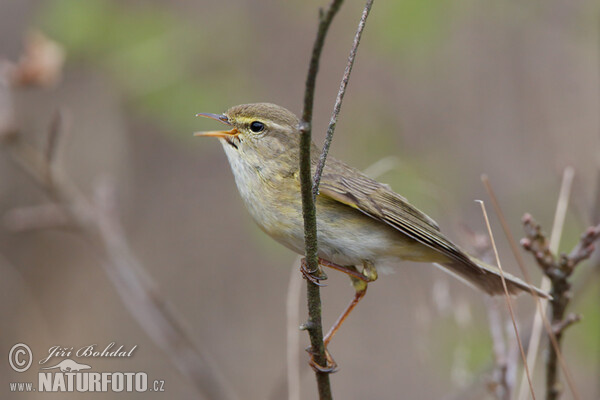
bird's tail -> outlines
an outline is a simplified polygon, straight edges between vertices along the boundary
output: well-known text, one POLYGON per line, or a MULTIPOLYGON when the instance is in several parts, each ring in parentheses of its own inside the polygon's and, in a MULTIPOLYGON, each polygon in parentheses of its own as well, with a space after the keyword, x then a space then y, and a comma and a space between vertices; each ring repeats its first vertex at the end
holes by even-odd
MULTIPOLYGON (((499 295, 504 294, 504 290, 502 282, 501 274, 499 269, 469 255, 471 263, 455 260, 450 260, 441 264, 433 264, 468 284, 482 290, 491 295, 499 295)), ((509 294, 517 295, 522 292, 532 293, 538 297, 551 298, 549 294, 532 285, 528 284, 522 280, 506 272, 503 272, 509 294)))

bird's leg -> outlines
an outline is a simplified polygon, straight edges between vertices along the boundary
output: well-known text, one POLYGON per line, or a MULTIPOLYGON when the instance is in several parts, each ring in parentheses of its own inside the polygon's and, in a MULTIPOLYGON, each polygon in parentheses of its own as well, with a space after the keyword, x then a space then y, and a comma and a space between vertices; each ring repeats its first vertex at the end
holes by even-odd
MULTIPOLYGON (((351 277, 356 278, 360 280, 367 281, 369 277, 363 273, 359 272, 354 266, 342 266, 331 262, 321 258, 319 258, 319 264, 326 267, 331 268, 344 273, 351 277)), ((375 271, 375 279, 371 279, 375 280, 377 276, 375 271)))
POLYGON ((323 372, 335 372, 337 365, 327 349, 328 345, 347 317, 365 295, 368 287, 368 283, 377 279, 377 272, 374 265, 368 261, 363 262, 363 270, 361 274, 354 266, 341 266, 319 258, 319 263, 324 266, 343 272, 350 276, 355 292, 354 298, 346 308, 340 315, 334 324, 324 338, 325 355, 327 360, 327 366, 323 367, 317 364, 314 360, 311 353, 311 359, 309 363, 313 369, 323 372))
POLYGON ((359 302, 366 294, 368 283, 375 281, 377 278, 377 272, 374 265, 368 261, 363 262, 363 269, 362 273, 358 272, 355 267, 343 267, 351 270, 348 273, 355 291, 354 297, 344 311, 340 315, 332 327, 326 335, 324 339, 325 348, 329 343, 342 324, 359 302))

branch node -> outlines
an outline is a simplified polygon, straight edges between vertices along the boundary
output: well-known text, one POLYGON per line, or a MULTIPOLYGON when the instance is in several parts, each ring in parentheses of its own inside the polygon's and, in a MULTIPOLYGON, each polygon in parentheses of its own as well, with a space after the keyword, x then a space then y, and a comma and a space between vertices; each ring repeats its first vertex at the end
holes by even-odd
POLYGON ((582 317, 580 314, 570 313, 569 313, 566 318, 561 321, 557 322, 552 325, 552 330, 554 334, 555 335, 559 335, 564 332, 565 329, 580 321, 581 321, 582 317))

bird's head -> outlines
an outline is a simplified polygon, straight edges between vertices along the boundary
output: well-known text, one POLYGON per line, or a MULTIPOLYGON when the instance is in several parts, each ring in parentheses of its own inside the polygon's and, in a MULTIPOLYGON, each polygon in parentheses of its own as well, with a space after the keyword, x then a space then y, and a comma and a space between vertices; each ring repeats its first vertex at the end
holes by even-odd
POLYGON ((214 137, 219 138, 228 156, 235 156, 245 158, 256 158, 271 159, 276 158, 283 152, 298 152, 299 138, 298 119, 292 112, 278 105, 267 103, 242 104, 232 107, 223 114, 200 113, 196 115, 210 118, 229 126, 229 130, 201 132, 195 133, 195 136, 214 137))

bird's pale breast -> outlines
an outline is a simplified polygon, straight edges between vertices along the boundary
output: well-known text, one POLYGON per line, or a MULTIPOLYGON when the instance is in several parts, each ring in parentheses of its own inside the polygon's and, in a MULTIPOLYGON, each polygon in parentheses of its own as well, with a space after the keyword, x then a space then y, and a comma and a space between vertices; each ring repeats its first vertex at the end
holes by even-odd
MULTIPOLYGON (((367 260, 376 262, 380 259, 394 257, 418 261, 431 261, 431 251, 426 247, 389 226, 366 215, 359 211, 330 198, 319 195, 316 202, 319 257, 341 265, 358 265, 367 260)), ((239 157, 235 150, 225 143, 224 148, 229 160, 239 192, 249 212, 261 229, 277 241, 299 254, 304 254, 304 243, 303 220, 301 208, 300 186, 297 178, 288 177, 284 179, 264 176, 260 168, 239 157)))

